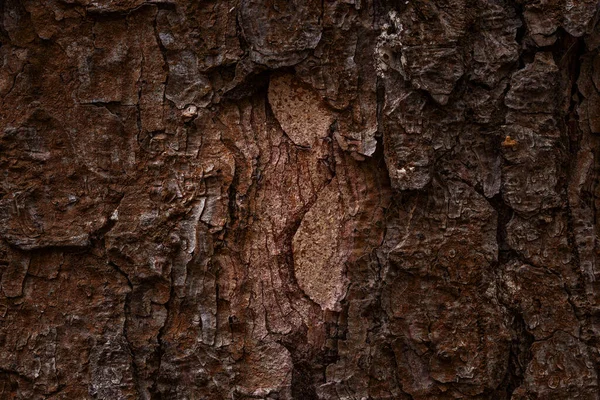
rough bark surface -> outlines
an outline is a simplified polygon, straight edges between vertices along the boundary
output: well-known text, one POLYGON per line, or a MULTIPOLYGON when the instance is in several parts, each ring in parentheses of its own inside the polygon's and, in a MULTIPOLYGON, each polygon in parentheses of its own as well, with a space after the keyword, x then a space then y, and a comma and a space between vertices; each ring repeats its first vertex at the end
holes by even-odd
POLYGON ((10 399, 599 399, 600 339, 599 203, 600 199, 600 30, 597 0, 202 0, 1 0, 0 11, 0 399, 10 399))

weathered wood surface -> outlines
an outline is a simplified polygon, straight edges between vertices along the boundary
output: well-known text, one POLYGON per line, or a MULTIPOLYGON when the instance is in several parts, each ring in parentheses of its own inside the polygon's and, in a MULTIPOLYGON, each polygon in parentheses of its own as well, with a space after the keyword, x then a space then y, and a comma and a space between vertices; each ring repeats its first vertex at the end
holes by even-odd
POLYGON ((393 0, 2 0, 0 8, 0 399, 599 399, 600 303, 597 206, 600 199, 600 27, 597 1, 393 0))

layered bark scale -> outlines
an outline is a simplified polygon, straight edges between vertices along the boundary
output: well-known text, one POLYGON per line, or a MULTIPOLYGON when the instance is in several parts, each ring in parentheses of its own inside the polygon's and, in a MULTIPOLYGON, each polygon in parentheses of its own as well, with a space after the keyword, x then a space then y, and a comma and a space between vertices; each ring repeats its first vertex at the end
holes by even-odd
POLYGON ((4 0, 0 10, 0 399, 599 399, 600 354, 600 275, 597 271, 600 187, 600 29, 596 2, 472 0, 349 1, 170 0, 4 0))

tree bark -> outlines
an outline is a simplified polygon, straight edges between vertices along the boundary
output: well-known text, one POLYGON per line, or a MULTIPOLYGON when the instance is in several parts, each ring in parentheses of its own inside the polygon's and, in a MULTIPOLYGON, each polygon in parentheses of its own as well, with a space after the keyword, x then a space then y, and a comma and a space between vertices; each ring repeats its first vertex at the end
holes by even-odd
POLYGON ((600 399, 600 297, 597 272, 600 187, 600 27, 597 1, 447 0, 3 0, 0 5, 0 399, 600 399))

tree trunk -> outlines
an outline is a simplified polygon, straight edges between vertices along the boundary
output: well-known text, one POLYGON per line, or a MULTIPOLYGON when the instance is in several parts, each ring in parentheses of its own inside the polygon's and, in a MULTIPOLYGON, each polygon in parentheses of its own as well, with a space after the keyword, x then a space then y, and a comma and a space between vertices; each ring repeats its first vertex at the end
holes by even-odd
POLYGON ((429 0, 0 0, 0 399, 599 399, 600 337, 600 273, 597 269, 600 189, 600 27, 597 1, 429 0))

